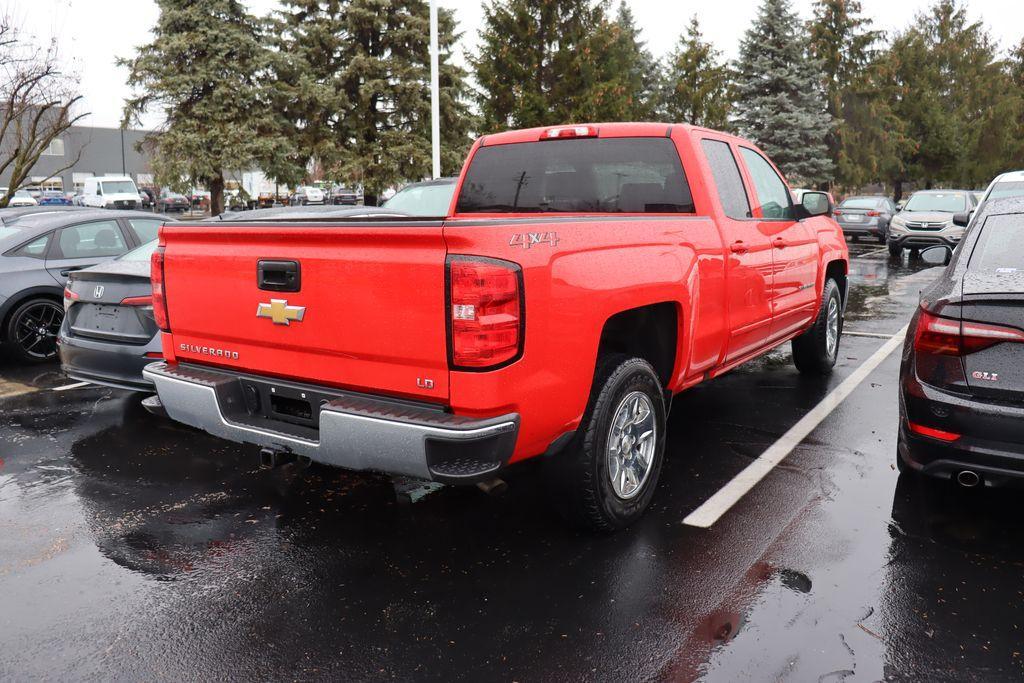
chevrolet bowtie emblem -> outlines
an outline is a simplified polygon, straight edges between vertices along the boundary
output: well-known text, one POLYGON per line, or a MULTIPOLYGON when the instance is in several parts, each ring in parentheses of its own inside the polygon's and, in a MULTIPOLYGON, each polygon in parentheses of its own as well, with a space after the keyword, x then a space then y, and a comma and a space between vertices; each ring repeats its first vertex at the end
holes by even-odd
POLYGON ((270 303, 258 303, 257 317, 270 318, 274 324, 289 325, 291 321, 301 322, 303 319, 305 311, 305 307, 299 306, 289 306, 287 300, 281 299, 271 299, 270 303))

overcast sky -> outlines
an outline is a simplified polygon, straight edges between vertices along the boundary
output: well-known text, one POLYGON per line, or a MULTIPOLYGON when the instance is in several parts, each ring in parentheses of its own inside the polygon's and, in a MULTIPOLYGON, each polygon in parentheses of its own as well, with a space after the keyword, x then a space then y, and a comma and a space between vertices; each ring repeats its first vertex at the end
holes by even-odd
MULTIPOLYGON (((38 41, 58 38, 62 56, 80 76, 85 109, 91 113, 88 123, 98 126, 118 126, 123 102, 129 91, 125 84, 126 70, 115 66, 115 58, 133 56, 136 47, 147 43, 158 13, 156 3, 151 0, 0 0, 38 41)), ((671 50, 690 17, 698 13, 707 37, 730 58, 736 55, 741 37, 756 13, 757 0, 626 0, 633 11, 644 37, 655 56, 662 56, 671 50)), ((966 0, 971 19, 984 20, 1004 50, 1016 45, 1024 35, 1024 2, 1020 0, 966 0)), ((917 13, 930 6, 931 0, 861 0, 865 13, 873 18, 878 29, 896 31, 908 25, 917 13)), ((474 48, 482 19, 480 0, 439 0, 441 5, 455 10, 463 35, 460 53, 474 48)), ((276 7, 278 0, 245 0, 251 11, 262 16, 276 7)), ((809 18, 812 0, 793 0, 803 18, 809 18)), ((154 115, 146 123, 155 124, 160 118, 154 115)))

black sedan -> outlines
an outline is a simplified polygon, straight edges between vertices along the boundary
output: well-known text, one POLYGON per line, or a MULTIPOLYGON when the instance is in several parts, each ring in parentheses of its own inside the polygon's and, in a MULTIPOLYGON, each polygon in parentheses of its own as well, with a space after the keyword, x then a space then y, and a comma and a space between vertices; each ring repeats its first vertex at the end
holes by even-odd
MULTIPOLYGON (((954 479, 965 487, 1024 482, 1024 199, 989 201, 961 243, 940 279, 922 293, 921 302, 909 328, 901 366, 899 448, 897 463, 901 471, 913 471, 945 479, 954 479)), ((926 261, 950 259, 949 247, 937 246, 921 253, 926 261)))

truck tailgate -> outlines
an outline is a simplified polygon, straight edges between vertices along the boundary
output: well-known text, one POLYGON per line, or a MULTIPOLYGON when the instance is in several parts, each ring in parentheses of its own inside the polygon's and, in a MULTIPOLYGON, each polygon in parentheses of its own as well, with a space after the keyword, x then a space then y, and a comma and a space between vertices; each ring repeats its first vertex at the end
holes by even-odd
POLYGON ((370 392, 444 402, 449 396, 445 318, 445 250, 441 221, 410 221, 399 224, 375 222, 290 225, 165 224, 163 228, 165 292, 174 353, 179 361, 222 366, 244 372, 370 392), (299 291, 270 291, 258 283, 258 265, 261 260, 299 263, 299 291))

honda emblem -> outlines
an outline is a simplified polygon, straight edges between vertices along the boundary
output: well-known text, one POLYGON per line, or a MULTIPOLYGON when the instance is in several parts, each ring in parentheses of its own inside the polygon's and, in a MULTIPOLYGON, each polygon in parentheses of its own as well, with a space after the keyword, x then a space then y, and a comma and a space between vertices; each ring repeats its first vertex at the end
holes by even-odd
POLYGON ((102 297, 104 292, 104 285, 97 285, 94 289, 93 293, 94 297, 98 299, 102 297))

